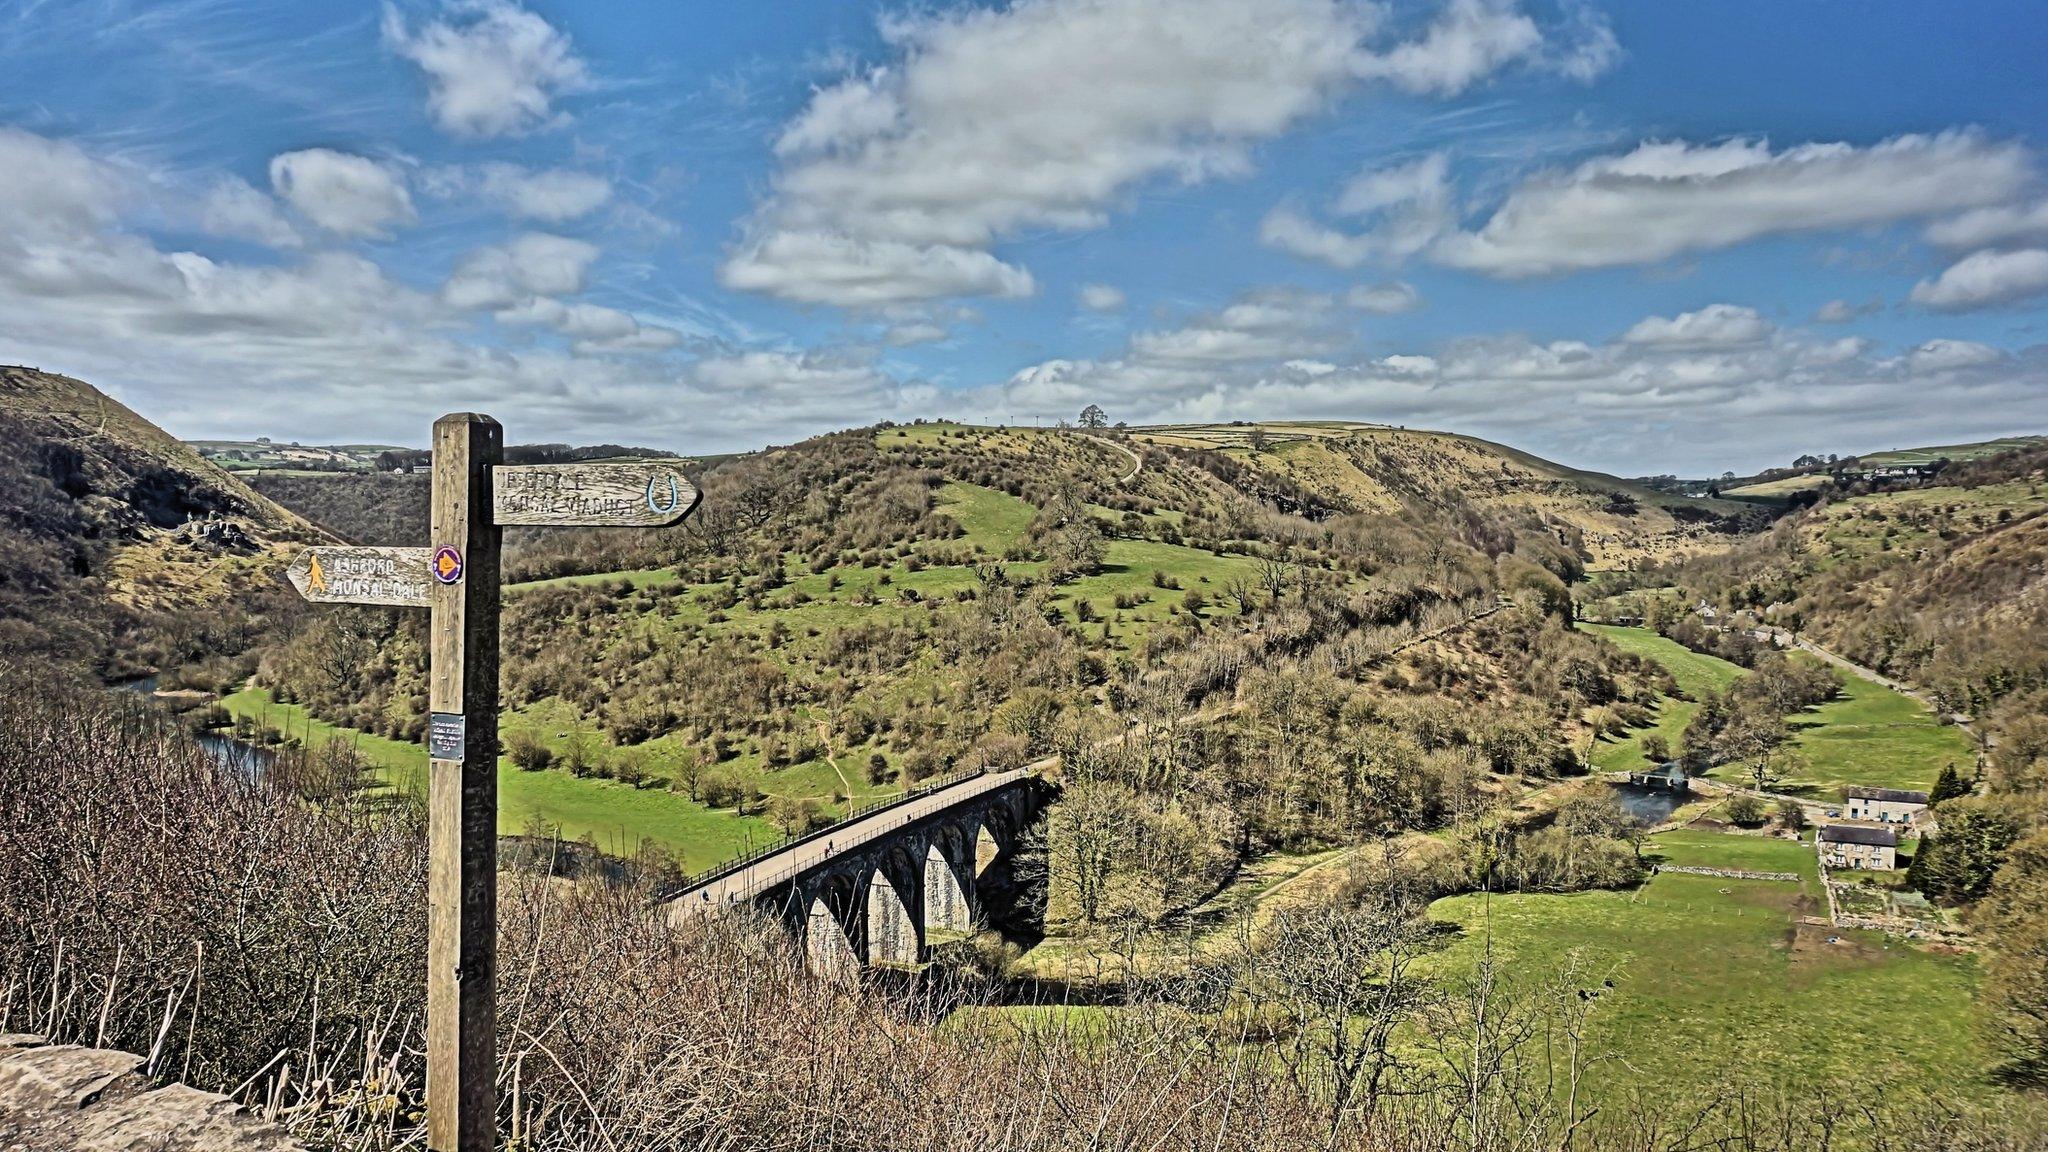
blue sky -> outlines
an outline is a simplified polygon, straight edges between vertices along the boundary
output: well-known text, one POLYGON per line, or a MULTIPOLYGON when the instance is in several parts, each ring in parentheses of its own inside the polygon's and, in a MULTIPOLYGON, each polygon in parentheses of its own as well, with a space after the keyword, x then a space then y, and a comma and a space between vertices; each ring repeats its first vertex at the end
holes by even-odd
POLYGON ((418 442, 435 414, 472 407, 500 416, 514 439, 622 440, 703 452, 752 446, 876 420, 936 416, 1047 423, 1094 402, 1129 422, 1332 416, 1475 432, 1580 465, 1628 473, 1745 470, 1796 456, 2048 430, 2048 93, 2048 14, 2031 4, 1714 3, 1475 0, 1383 5, 1327 0, 1041 0, 985 5, 414 2, 380 5, 46 2, 0 5, 0 354, 97 382, 179 434, 418 442))

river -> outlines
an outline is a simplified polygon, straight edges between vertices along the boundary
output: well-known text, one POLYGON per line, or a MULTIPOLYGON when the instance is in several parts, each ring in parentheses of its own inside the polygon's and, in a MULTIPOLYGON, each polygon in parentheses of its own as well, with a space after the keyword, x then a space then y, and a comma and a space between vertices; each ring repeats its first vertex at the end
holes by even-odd
POLYGON ((1689 792, 1675 792, 1670 790, 1647 788, 1630 784, 1614 784, 1615 796, 1623 808, 1636 818, 1651 826, 1663 823, 1679 808, 1693 798, 1689 792))
MULTIPOLYGON (((276 761, 276 754, 273 750, 243 741, 221 732, 206 731, 194 734, 195 740, 223 770, 254 780, 259 779, 269 771, 276 761)), ((120 682, 112 689, 154 700, 158 687, 158 677, 153 675, 120 682)))

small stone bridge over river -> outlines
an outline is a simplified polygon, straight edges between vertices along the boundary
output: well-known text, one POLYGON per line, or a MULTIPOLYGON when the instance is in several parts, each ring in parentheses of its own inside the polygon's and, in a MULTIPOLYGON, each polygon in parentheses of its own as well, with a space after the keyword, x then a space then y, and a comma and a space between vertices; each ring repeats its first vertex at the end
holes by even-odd
POLYGON ((866 964, 915 964, 926 958, 931 931, 967 934, 984 911, 983 900, 1011 889, 1010 865, 1021 836, 1053 790, 1032 767, 977 773, 928 786, 855 813, 834 825, 746 856, 691 879, 657 898, 675 922, 747 904, 780 918, 802 944, 811 969, 831 972, 866 964))

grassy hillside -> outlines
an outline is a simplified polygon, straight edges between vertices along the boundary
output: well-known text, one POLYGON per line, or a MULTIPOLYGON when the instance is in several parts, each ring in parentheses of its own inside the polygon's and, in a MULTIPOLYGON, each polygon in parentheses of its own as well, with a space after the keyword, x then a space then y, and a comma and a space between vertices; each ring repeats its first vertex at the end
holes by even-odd
POLYGON ((1682 733, 1698 708, 1698 701, 1708 693, 1722 691, 1742 673, 1742 668, 1716 657, 1694 652, 1647 629, 1581 623, 1580 627, 1632 654, 1655 661, 1672 675, 1679 692, 1658 700, 1653 727, 1633 730, 1624 738, 1603 737, 1596 746, 1592 758, 1595 767, 1608 771, 1640 770, 1649 764, 1641 752, 1644 739, 1653 735, 1662 736, 1668 747, 1677 750, 1682 733))
MULTIPOLYGON (((2035 449, 2048 443, 2048 436, 2014 436, 1979 442, 1889 450, 1849 458, 1837 466, 1822 465, 1788 475, 1788 469, 1770 469, 1754 477, 1742 478, 1722 484, 1721 492, 1725 498, 1783 505, 1809 494, 1835 492, 1845 487, 1836 481, 1835 467, 1855 473, 1865 470, 1905 466, 1923 466, 1945 461, 1952 466, 1992 459, 2007 454, 2035 449)), ((1857 485, 1852 481, 1845 485, 1852 491, 1857 485)))
POLYGON ((2038 448, 2048 443, 2048 436, 2015 436, 1980 442, 1883 451, 1864 455, 1857 458, 1863 465, 1875 467, 1930 463, 1943 458, 1957 463, 1981 460, 2010 452, 2038 448))
POLYGON ((301 533, 308 527, 301 517, 259 494, 141 416, 82 380, 20 367, 0 365, 0 414, 16 427, 43 440, 62 455, 77 458, 60 482, 68 488, 87 487, 79 496, 105 496, 127 504, 132 516, 124 517, 109 507, 110 526, 140 532, 150 528, 173 528, 194 517, 217 515, 266 533, 301 533))
POLYGON ((290 549, 321 534, 302 518, 252 490, 129 409, 80 380, 18 367, 0 367, 0 531, 0 648, 40 652, 57 661, 113 674, 143 670, 157 660, 143 649, 145 624, 172 647, 196 657, 217 651, 236 614, 227 605, 270 584, 290 549))
MULTIPOLYGON (((679 848, 694 865, 727 850, 766 818, 793 827, 939 772, 1045 754, 1073 731, 1118 724, 1120 713, 1161 717, 1229 706, 1238 676, 1330 649, 1316 666, 1355 665, 1432 627, 1497 603, 1502 590, 1560 603, 1558 577, 1582 566, 1567 529, 1522 500, 1467 500, 1448 490, 1412 488, 1390 509, 1282 466, 1271 453, 1191 450, 1060 430, 975 427, 942 422, 855 430, 720 464, 703 471, 704 507, 679 531, 531 533, 509 543, 505 656, 507 735, 553 757, 523 788, 559 789, 542 815, 566 828, 620 829, 679 848), (654 829, 641 816, 650 806, 679 815, 654 829)), ((258 685, 334 724, 407 742, 418 737, 417 627, 321 617, 264 655, 258 685), (343 629, 371 629, 366 657, 336 677, 326 651, 364 641, 343 629)), ((1386 674, 1391 695, 1474 694, 1466 721, 1492 723, 1531 693, 1526 650, 1501 663, 1505 634, 1474 647, 1421 647, 1386 674), (1470 684, 1447 678, 1453 661, 1470 684)), ((1324 835, 1333 815, 1282 819, 1289 806, 1328 808, 1305 796, 1261 814, 1279 838, 1324 835)), ((404 487, 405 478, 348 477, 286 482, 325 493, 404 487)), ((1549 771, 1559 733, 1545 732, 1525 745, 1529 771, 1549 771)), ((338 528, 348 498, 304 506, 338 528)), ((395 519, 373 539, 405 532, 395 519)))
POLYGON ((1505 446, 1463 435, 1344 422, 1288 422, 1139 428, 1129 434, 1139 443, 1218 452, 1257 463, 1314 490, 1362 509, 1387 510, 1416 505, 1435 507, 1464 502, 1526 511, 1582 547, 1592 568, 1613 568, 1723 547, 1727 538, 1714 530, 1751 513, 1738 503, 1674 496, 1621 478, 1571 468, 1505 446))

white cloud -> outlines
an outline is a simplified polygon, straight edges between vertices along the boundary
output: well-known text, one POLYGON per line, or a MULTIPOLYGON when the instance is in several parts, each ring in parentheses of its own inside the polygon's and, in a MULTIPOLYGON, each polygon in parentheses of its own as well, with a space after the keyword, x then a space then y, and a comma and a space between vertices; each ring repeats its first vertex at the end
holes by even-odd
POLYGON ((1285 205, 1275 210, 1261 224, 1261 239, 1269 245, 1302 257, 1349 269, 1369 259, 1399 262, 1426 248, 1455 223, 1446 155, 1439 153, 1390 168, 1364 170, 1353 177, 1339 194, 1331 210, 1336 215, 1366 220, 1369 230, 1359 235, 1324 226, 1285 205))
POLYGON ((1836 299, 1823 304, 1813 315, 1814 322, 1827 324, 1844 323, 1857 318, 1875 313, 1882 308, 1882 300, 1874 300, 1861 304, 1854 304, 1842 299, 1836 299))
POLYGON ((508 0, 467 0, 446 5, 447 16, 413 31, 394 7, 386 3, 381 28, 384 42, 393 52, 417 65, 428 75, 430 112, 441 129, 458 135, 488 137, 523 133, 555 122, 554 95, 581 87, 586 79, 584 63, 574 54, 569 38, 537 15, 508 0))
POLYGON ((112 222, 120 205, 132 191, 130 174, 66 141, 56 140, 0 125, 0 171, 9 175, 0 181, 0 222, 15 231, 32 232, 91 229, 112 222))
POLYGON ((405 183, 393 169, 364 157, 322 148, 283 153, 270 160, 269 173, 274 191, 297 212, 319 227, 344 236, 388 238, 394 226, 414 223, 418 219, 405 183))
POLYGON ((783 372, 761 374, 737 397, 706 382, 731 383, 732 374, 678 362, 679 327, 708 339, 736 334, 686 298, 671 305, 690 319, 651 318, 555 297, 586 282, 596 249, 554 237, 511 241, 467 265, 506 304, 493 310, 497 324, 540 327, 561 338, 523 343, 488 330, 489 319, 407 286, 361 255, 330 250, 268 264, 245 264, 195 252, 162 250, 147 237, 150 228, 197 219, 209 183, 186 172, 148 169, 62 142, 0 128, 0 233, 0 361, 40 365, 91 380, 178 433, 351 437, 418 444, 437 413, 461 408, 490 411, 520 439, 645 440, 719 451, 823 431, 860 420, 931 413, 938 403, 929 385, 891 380, 876 368, 812 357, 788 357, 783 372))
POLYGON ((764 293, 799 302, 873 307, 958 295, 1025 297, 1035 292, 1035 282, 1026 270, 1000 261, 989 253, 966 247, 863 240, 849 236, 812 232, 776 232, 732 257, 719 269, 720 282, 731 288, 764 293))
POLYGON ((892 89, 887 69, 881 69, 860 81, 847 81, 828 88, 814 90, 813 98, 803 113, 786 128, 775 143, 776 154, 785 156, 841 148, 896 130, 903 115, 903 108, 892 89))
POLYGON ((884 24, 896 60, 819 90, 776 142, 784 165, 721 272, 726 285, 803 302, 860 307, 949 296, 1026 294, 1030 273, 995 257, 989 249, 1020 230, 1099 228, 1133 184, 1162 177, 1192 183, 1251 170, 1251 146, 1330 106, 1367 74, 1441 93, 1455 91, 1532 50, 1542 37, 1506 4, 1456 0, 1418 42, 1377 53, 1367 46, 1380 10, 1345 0, 1022 0, 1004 7, 919 14, 884 24))
POLYGON ((1611 69, 1623 54, 1619 41, 1603 16, 1588 3, 1565 5, 1569 24, 1564 35, 1554 38, 1561 42, 1546 57, 1545 64, 1558 74, 1581 83, 1589 83, 1611 69))
POLYGON ((1975 249, 2004 244, 2048 242, 2048 199, 2029 204, 2005 205, 1975 209, 1950 219, 1935 222, 1928 227, 1926 235, 1931 242, 1950 248, 1975 249))
POLYGON ((1659 346, 1676 349, 1704 349, 1755 344, 1768 338, 1775 330, 1774 325, 1751 308, 1727 304, 1716 304, 1670 318, 1648 317, 1631 327, 1622 338, 1625 343, 1659 346))
POLYGON ((1434 357, 1419 355, 1391 355, 1376 361, 1376 366, 1386 371, 1397 375, 1422 377, 1436 374, 1441 366, 1434 357))
POLYGON ((1438 262, 1508 278, 1659 261, 1689 252, 1726 247, 1774 234, 1856 227, 1932 216, 2007 201, 2032 180, 2028 153, 2021 145, 1995 142, 1974 131, 1954 131, 1931 136, 1908 135, 1861 148, 1845 144, 1810 144, 1774 151, 1763 141, 1736 140, 1716 145, 1645 143, 1625 155, 1592 160, 1569 171, 1539 175, 1514 190, 1479 230, 1447 234, 1430 248, 1438 262))
POLYGON ((1127 301, 1125 293, 1120 289, 1110 285, 1098 284, 1088 284, 1080 288, 1079 301, 1082 307, 1091 311, 1104 312, 1121 311, 1126 305, 1127 301))
POLYGON ((434 196, 448 199, 474 194, 515 218, 557 223, 583 217, 607 204, 613 196, 612 182, 602 176, 566 169, 532 169, 508 163, 494 162, 471 168, 446 168, 431 170, 422 182, 434 196))
POLYGON ((1910 299, 1915 303, 1941 311, 1963 311, 2010 303, 2048 292, 2048 250, 2024 249, 2015 251, 1979 251, 1964 258, 1932 280, 1922 280, 1913 287, 1910 299))
POLYGON ((1179 366, 1280 360, 1341 345, 1341 337, 1326 324, 1334 304, 1327 296, 1283 290, 1265 290, 1244 294, 1222 309, 1176 329, 1135 333, 1130 340, 1133 360, 1179 366))
POLYGON ((1936 339, 1925 342, 1906 356, 1908 366, 1915 374, 1926 375, 1976 367, 1997 362, 2003 357, 2001 352, 1983 344, 1969 341, 1949 339, 1936 339))
POLYGON ((1293 208, 1284 205, 1273 210, 1261 221, 1260 240, 1269 246, 1302 258, 1316 260, 1341 269, 1356 267, 1376 254, 1378 246, 1372 237, 1351 234, 1319 223, 1293 208))
POLYGON ((1453 97, 1507 64, 1533 56, 1544 42, 1535 22, 1509 4, 1492 0, 1452 0, 1420 40, 1400 45, 1384 54, 1364 54, 1357 65, 1360 76, 1385 80, 1410 93, 1453 97))
MULTIPOLYGON (((1650 317, 1607 344, 1564 339, 1542 342, 1512 334, 1455 339, 1429 349, 1364 358, 1356 342, 1315 355, 1276 355, 1270 359, 1185 355, 1226 328, 1222 320, 1240 303, 1260 312, 1262 301, 1242 300, 1179 331, 1171 344, 1135 335, 1121 355, 1097 360, 1054 360, 1030 366, 978 394, 981 410, 993 416, 1055 415, 1092 401, 1135 423, 1296 418, 1347 419, 1441 427, 1486 436, 1577 463, 1632 472, 1719 469, 1812 451, 1816 429, 1841 449, 2001 434, 2048 419, 2048 345, 2010 356, 1986 345, 1940 338, 1887 358, 1861 338, 1817 340, 1772 327, 1751 309, 1722 304, 1673 317, 1650 317)), ((1267 327, 1274 347, 1290 346, 1279 327, 1267 327)))
POLYGON ((249 240, 275 248, 295 248, 303 245, 303 239, 272 197, 238 178, 228 177, 216 182, 203 197, 200 208, 200 226, 209 234, 249 240))
POLYGON ((947 330, 938 324, 927 321, 908 321, 888 327, 884 334, 884 341, 893 347, 905 347, 940 341, 948 336, 947 330))
POLYGON ((673 347, 680 342, 680 334, 672 329, 656 325, 644 325, 629 313, 598 305, 579 302, 566 303, 542 295, 497 311, 496 318, 507 323, 545 326, 571 338, 577 351, 587 353, 622 351, 656 351, 673 347))
POLYGON ((1349 216, 1364 215, 1390 207, 1422 201, 1434 204, 1444 200, 1447 171, 1447 157, 1441 153, 1435 153, 1410 163, 1389 168, 1365 170, 1354 176, 1340 194, 1333 209, 1339 214, 1349 216))
POLYGON ((754 351, 702 358, 687 368, 687 378, 727 408, 752 416, 764 426, 840 427, 848 423, 847 413, 860 413, 865 421, 929 414, 938 397, 936 390, 920 382, 900 382, 867 363, 837 360, 825 356, 774 351, 754 351))
POLYGON ((1798 361, 1802 366, 1819 367, 1840 364, 1868 355, 1874 346, 1870 340, 1862 337, 1846 337, 1820 343, 1798 345, 1796 352, 1798 361))
POLYGON ((1422 297, 1414 287, 1404 282, 1396 281, 1381 284, 1356 286, 1347 292, 1345 300, 1348 306, 1371 314, 1388 315, 1409 312, 1420 306, 1422 297))
POLYGON ((560 296, 583 291, 589 267, 600 254, 596 247, 583 241, 542 233, 526 233, 505 244, 488 246, 469 253, 457 265, 442 290, 442 298, 452 306, 464 309, 505 309, 515 307, 536 296, 560 296))

